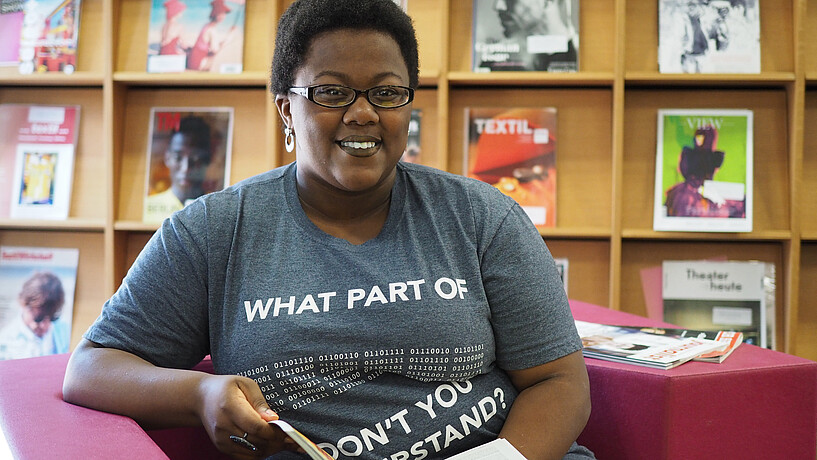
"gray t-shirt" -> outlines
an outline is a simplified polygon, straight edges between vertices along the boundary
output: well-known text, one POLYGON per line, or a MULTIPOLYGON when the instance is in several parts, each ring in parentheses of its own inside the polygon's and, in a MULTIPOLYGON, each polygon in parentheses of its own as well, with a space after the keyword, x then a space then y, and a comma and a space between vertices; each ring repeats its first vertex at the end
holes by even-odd
POLYGON ((104 346, 127 350, 161 367, 190 368, 210 353, 217 373, 247 376, 257 381, 273 409, 337 458, 392 459, 443 458, 495 438, 517 393, 504 371, 532 367, 582 349, 553 260, 538 232, 518 204, 488 184, 425 167, 398 163, 388 218, 379 236, 358 246, 320 231, 305 215, 297 198, 294 162, 201 198, 166 220, 144 249, 85 337, 104 346))

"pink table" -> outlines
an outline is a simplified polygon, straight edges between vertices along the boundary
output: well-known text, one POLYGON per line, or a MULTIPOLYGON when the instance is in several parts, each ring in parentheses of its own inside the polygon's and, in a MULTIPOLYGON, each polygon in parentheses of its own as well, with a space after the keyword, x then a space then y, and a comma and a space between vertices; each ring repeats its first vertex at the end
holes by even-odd
MULTIPOLYGON (((817 362, 750 345, 743 344, 721 364, 690 362, 667 371, 586 358, 591 386, 592 409, 590 421, 578 441, 594 451, 600 460, 626 459, 795 459, 814 460, 817 455, 817 362)), ((670 326, 665 323, 581 302, 570 301, 575 319, 617 325, 670 326)))

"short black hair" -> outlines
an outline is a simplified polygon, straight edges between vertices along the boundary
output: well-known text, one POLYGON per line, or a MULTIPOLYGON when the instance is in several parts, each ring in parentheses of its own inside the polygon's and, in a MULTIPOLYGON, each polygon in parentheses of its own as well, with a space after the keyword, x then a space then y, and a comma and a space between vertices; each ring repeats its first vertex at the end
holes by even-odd
POLYGON ((303 63, 306 54, 314 38, 321 33, 339 29, 373 30, 387 34, 395 40, 399 47, 409 73, 409 86, 416 89, 419 83, 419 62, 417 41, 411 18, 397 5, 391 0, 297 0, 284 13, 279 21, 275 47, 271 70, 271 90, 273 94, 286 94, 294 84, 295 72, 303 63))

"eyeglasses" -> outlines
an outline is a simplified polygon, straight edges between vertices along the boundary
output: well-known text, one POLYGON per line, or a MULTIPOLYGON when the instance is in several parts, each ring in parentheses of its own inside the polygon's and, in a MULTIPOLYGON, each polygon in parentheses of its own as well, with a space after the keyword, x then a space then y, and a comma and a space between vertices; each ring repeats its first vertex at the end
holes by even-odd
POLYGON ((365 90, 359 90, 342 85, 325 84, 305 87, 290 87, 290 92, 303 96, 312 102, 323 107, 332 108, 342 108, 352 105, 360 94, 365 95, 369 103, 376 107, 390 109, 405 106, 413 100, 414 90, 408 87, 393 85, 376 86, 365 90))

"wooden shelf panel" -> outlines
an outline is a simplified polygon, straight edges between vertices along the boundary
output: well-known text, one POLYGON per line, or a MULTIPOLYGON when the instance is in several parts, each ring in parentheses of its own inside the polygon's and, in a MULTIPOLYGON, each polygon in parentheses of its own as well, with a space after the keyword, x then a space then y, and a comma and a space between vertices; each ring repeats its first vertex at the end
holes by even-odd
POLYGON ((501 86, 548 87, 612 87, 614 78, 613 73, 603 72, 550 73, 546 72, 488 72, 484 73, 462 72, 449 72, 448 79, 452 86, 468 86, 472 87, 501 86))
POLYGON ((661 266, 663 260, 696 260, 725 258, 729 260, 756 260, 775 264, 777 294, 776 299, 777 343, 782 346, 784 300, 783 289, 786 274, 784 242, 709 241, 703 240, 690 242, 672 241, 623 241, 622 246, 621 277, 621 310, 647 317, 646 302, 643 292, 641 277, 642 270, 661 266))
POLYGON ((817 297, 817 283, 813 282, 817 279, 817 235, 813 235, 812 241, 803 244, 801 254, 799 296, 801 300, 801 306, 798 310, 798 317, 793 319, 793 352, 799 356, 813 360, 817 360, 817 343, 814 332, 817 328, 817 308, 814 308, 814 301, 817 297))
POLYGON ((0 219, 0 229, 24 230, 25 229, 37 231, 66 231, 85 232, 102 233, 105 229, 105 219, 90 219, 70 218, 66 220, 42 220, 20 219, 0 219))
POLYGON ((657 129, 657 111, 661 108, 746 108, 753 110, 754 124, 754 205, 753 232, 761 235, 771 232, 790 232, 789 180, 788 103, 786 91, 779 89, 763 89, 757 90, 737 89, 701 91, 690 89, 661 89, 630 89, 625 96, 624 123, 624 182, 622 200, 627 205, 623 207, 623 228, 643 231, 652 229, 654 197, 654 183, 657 129))
POLYGON ((101 72, 78 71, 70 75, 59 73, 49 73, 25 75, 21 75, 11 68, 0 68, 0 85, 5 86, 36 87, 103 87, 105 75, 101 72))
POLYGON ((817 92, 817 88, 807 90, 805 95, 803 141, 803 162, 801 170, 802 178, 800 212, 801 220, 801 227, 804 234, 817 234, 817 193, 814 192, 817 188, 817 128, 817 92))
POLYGON ((557 146, 556 161, 558 173, 557 186, 557 228, 593 228, 600 232, 609 231, 611 223, 611 208, 609 198, 612 192, 612 179, 610 173, 612 169, 612 91, 604 89, 469 89, 452 89, 450 96, 449 123, 450 130, 448 171, 462 175, 464 168, 464 153, 466 134, 465 108, 470 106, 477 107, 555 107, 557 111, 557 146))
POLYGON ((189 92, 181 88, 162 89, 140 88, 129 88, 124 97, 127 109, 121 122, 124 129, 123 139, 116 144, 120 163, 117 209, 117 221, 140 221, 142 214, 143 196, 145 188, 145 173, 151 107, 185 107, 226 106, 234 108, 234 121, 230 185, 272 167, 264 160, 266 148, 266 100, 270 97, 264 89, 225 89, 213 88, 200 90, 196 98, 191 100, 189 92))
POLYGON ((100 280, 104 279, 105 268, 103 258, 99 256, 104 252, 104 238, 102 232, 78 232, 66 230, 51 230, 43 231, 26 229, 14 229, 0 232, 0 245, 9 246, 21 246, 71 248, 79 248, 79 254, 78 273, 74 298, 74 304, 71 337, 71 348, 75 347, 83 334, 101 311, 101 307, 110 294, 100 287, 100 280))
POLYGON ((622 239, 629 240, 688 241, 777 241, 784 242, 789 240, 793 237, 790 231, 759 231, 743 233, 688 232, 659 232, 651 230, 637 229, 622 229, 622 239))
MULTIPOLYGON (((607 0, 581 0, 580 5, 579 44, 579 69, 583 72, 601 72, 612 73, 615 66, 615 32, 614 28, 615 2, 607 0)), ((472 70, 472 48, 471 44, 473 11, 472 6, 473 1, 450 0, 451 10, 449 69, 455 72, 468 72, 472 70)))
POLYGON ((608 280, 610 267, 610 245, 609 241, 561 239, 552 237, 545 237, 545 241, 553 256, 567 258, 569 262, 568 273, 568 298, 592 303, 598 305, 607 305, 609 298, 609 284, 608 280))
POLYGON ((625 81, 628 86, 641 86, 663 88, 670 86, 681 87, 730 88, 755 87, 783 87, 795 81, 795 74, 791 72, 766 72, 758 74, 661 74, 656 72, 628 71, 625 75, 625 81))
POLYGON ((106 182, 103 178, 107 177, 106 166, 107 153, 102 145, 103 121, 103 88, 71 87, 21 87, 9 88, 0 86, 0 103, 17 103, 51 105, 77 105, 81 106, 77 147, 75 151, 73 179, 69 217, 80 219, 94 219, 104 221, 109 193, 106 182))
MULTIPOLYGON (((151 1, 140 0, 115 0, 114 5, 114 72, 146 72, 151 1)), ((247 0, 246 4, 243 49, 243 70, 252 74, 267 72, 271 61, 274 26, 276 23, 273 3, 265 0, 247 0)), ((198 71, 189 73, 198 76, 198 71)))
MULTIPOLYGON (((760 11, 761 73, 794 72, 794 43, 792 29, 794 22, 794 11, 793 4, 799 0, 759 3, 760 11)), ((651 0, 627 0, 626 4, 625 21, 625 68, 627 72, 658 72, 658 2, 651 0)))
POLYGON ((147 86, 180 87, 190 86, 199 87, 232 87, 236 86, 261 87, 266 87, 268 82, 266 73, 260 72, 244 72, 240 74, 189 73, 165 74, 138 72, 116 72, 113 76, 114 81, 129 84, 133 86, 147 86))

